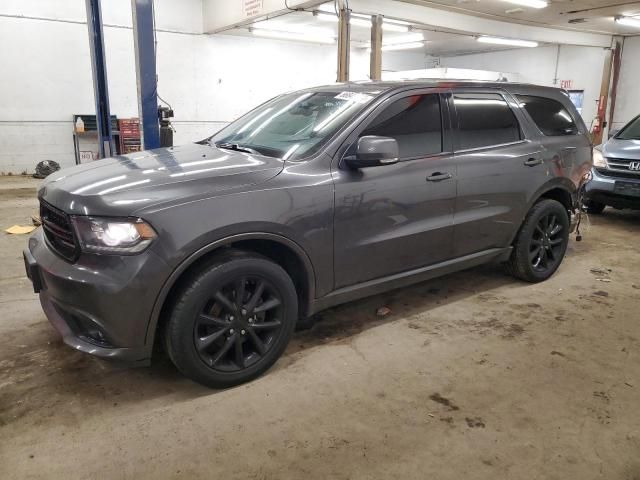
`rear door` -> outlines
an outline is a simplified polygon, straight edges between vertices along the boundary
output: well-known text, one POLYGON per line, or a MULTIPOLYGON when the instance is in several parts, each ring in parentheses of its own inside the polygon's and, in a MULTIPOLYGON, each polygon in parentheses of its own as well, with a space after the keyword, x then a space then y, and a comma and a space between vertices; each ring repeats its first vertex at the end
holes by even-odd
POLYGON ((574 186, 578 186, 583 176, 590 167, 592 154, 591 143, 587 135, 587 129, 575 108, 570 103, 569 98, 562 98, 562 94, 558 93, 557 99, 536 95, 535 91, 528 93, 518 93, 514 95, 521 108, 531 119, 537 129, 544 147, 544 155, 552 176, 570 179, 574 186))
POLYGON ((505 247, 509 245, 523 218, 528 200, 536 189, 544 183, 545 173, 543 152, 537 141, 528 140, 526 123, 513 98, 504 92, 494 89, 455 89, 452 95, 450 106, 453 113, 455 158, 457 169, 457 195, 455 208, 454 255, 458 257, 493 248, 505 247))
POLYGON ((446 101, 434 90, 415 90, 395 95, 376 108, 362 125, 352 133, 338 159, 353 153, 358 139, 366 135, 376 135, 396 138, 399 145, 399 161, 395 164, 352 170, 339 162, 333 170, 335 189, 334 246, 334 267, 336 288, 347 286, 437 263, 452 257, 453 213, 455 198, 455 165, 453 158, 446 101))

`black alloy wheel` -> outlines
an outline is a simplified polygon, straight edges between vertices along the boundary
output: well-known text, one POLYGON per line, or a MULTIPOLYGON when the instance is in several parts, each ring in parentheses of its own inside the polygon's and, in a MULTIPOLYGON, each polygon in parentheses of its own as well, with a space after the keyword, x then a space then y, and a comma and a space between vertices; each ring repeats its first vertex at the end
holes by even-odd
POLYGON ((208 299, 203 309, 199 314, 194 325, 194 343, 199 356, 204 363, 211 368, 225 372, 240 371, 258 362, 269 350, 283 327, 282 316, 282 298, 273 284, 266 279, 253 276, 241 276, 226 283, 208 299))
POLYGON ((257 254, 233 250, 227 250, 199 266, 182 282, 182 287, 177 293, 165 327, 165 346, 170 359, 184 375, 204 385, 214 388, 224 388, 234 386, 256 378, 270 368, 283 353, 294 331, 298 315, 298 299, 295 286, 285 270, 269 259, 257 254))
POLYGON ((564 226, 558 222, 557 214, 551 213, 541 217, 535 227, 530 243, 530 247, 529 258, 533 267, 537 271, 544 272, 553 267, 556 262, 560 260, 563 253, 563 244, 565 241, 562 233, 564 226))
POLYGON ((567 208, 555 199, 542 199, 532 206, 526 217, 515 239, 511 256, 507 264, 507 268, 512 275, 528 282, 538 282, 546 280, 558 269, 564 257, 568 246, 570 223, 567 208))

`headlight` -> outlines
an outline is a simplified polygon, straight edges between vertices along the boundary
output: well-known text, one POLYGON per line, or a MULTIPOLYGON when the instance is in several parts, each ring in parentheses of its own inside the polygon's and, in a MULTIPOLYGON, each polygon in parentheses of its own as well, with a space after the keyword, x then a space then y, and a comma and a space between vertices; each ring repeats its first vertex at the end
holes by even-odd
POLYGON ((143 251, 157 235, 150 225, 140 219, 119 219, 73 216, 74 225, 83 251, 94 253, 115 254, 134 254, 143 251))
POLYGON ((605 159, 601 151, 594 148, 592 151, 593 165, 595 167, 603 168, 607 168, 607 164, 605 159))

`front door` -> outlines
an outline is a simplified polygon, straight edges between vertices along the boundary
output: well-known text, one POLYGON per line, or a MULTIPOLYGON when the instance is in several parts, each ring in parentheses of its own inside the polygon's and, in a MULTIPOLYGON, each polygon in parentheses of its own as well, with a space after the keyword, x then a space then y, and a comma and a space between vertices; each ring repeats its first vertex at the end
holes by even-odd
POLYGON ((423 91, 407 92, 393 96, 376 109, 361 128, 350 137, 351 146, 347 153, 352 153, 358 138, 369 134, 395 138, 399 145, 399 161, 395 164, 352 170, 339 162, 334 170, 335 196, 334 242, 334 265, 336 289, 433 264, 452 258, 453 216, 456 189, 455 184, 456 171, 451 150, 448 109, 440 94, 423 91))

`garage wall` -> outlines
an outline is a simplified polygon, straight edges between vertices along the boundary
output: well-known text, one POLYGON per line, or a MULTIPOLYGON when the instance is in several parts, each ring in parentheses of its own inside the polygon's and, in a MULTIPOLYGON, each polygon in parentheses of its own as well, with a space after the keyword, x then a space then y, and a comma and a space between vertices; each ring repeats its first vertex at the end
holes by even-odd
MULTIPOLYGON (((72 0, 53 2, 42 0, 3 0, 0 5, 0 63, 3 69, 0 88, 0 172, 18 173, 32 170, 39 160, 52 159, 64 165, 73 165, 72 118, 73 113, 95 113, 84 0, 72 0)), ((102 3, 112 112, 122 117, 137 116, 136 88, 130 0, 110 0, 102 3)), ((180 37, 180 49, 202 36, 201 0, 156 0, 156 14, 159 42, 180 37)))
MULTIPOLYGON (((336 47, 225 35, 202 35, 202 12, 200 0, 156 0, 159 94, 172 105, 176 113, 174 138, 176 144, 196 141, 212 133, 250 108, 282 92, 335 81, 336 47)), ((84 0, 53 2, 41 0, 3 0, 0 4, 0 45, 0 63, 3 67, 0 90, 0 173, 32 171, 39 160, 53 159, 64 166, 74 165, 71 116, 76 113, 95 113, 84 0)), ((138 117, 130 0, 102 1, 111 112, 119 117, 138 117)), ((368 54, 361 48, 352 51, 352 79, 363 79, 368 77, 368 54)), ((394 53, 385 57, 384 68, 411 67, 416 57, 394 53)))
POLYGON ((596 101, 599 95, 602 71, 607 50, 597 47, 584 47, 563 45, 501 51, 440 58, 440 66, 486 70, 503 72, 509 78, 508 72, 518 72, 522 82, 551 86, 559 86, 561 80, 571 80, 573 84, 572 89, 585 90, 584 105, 582 115, 588 126, 596 114, 596 101), (560 53, 558 58, 558 48, 560 48, 560 53), (554 84, 556 77, 558 82, 554 84))
POLYGON ((634 37, 626 37, 624 41, 621 66, 616 103, 613 122, 613 128, 619 128, 623 126, 630 120, 640 113, 640 89, 638 86, 638 79, 640 79, 640 36, 634 37))

